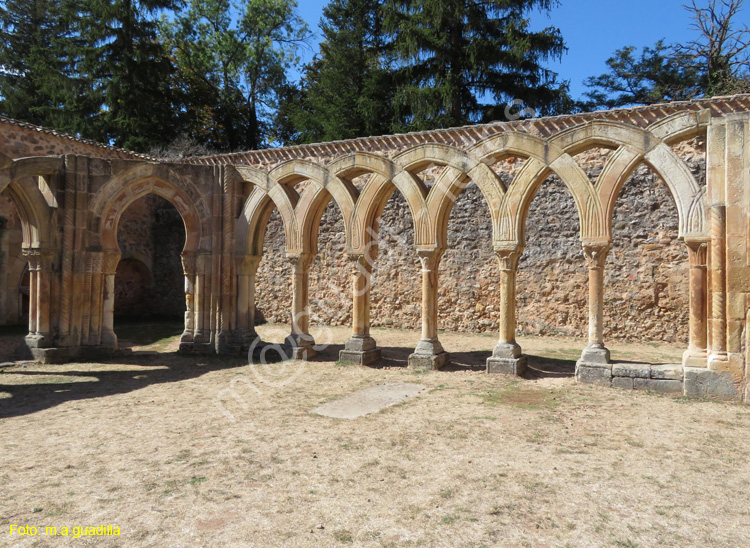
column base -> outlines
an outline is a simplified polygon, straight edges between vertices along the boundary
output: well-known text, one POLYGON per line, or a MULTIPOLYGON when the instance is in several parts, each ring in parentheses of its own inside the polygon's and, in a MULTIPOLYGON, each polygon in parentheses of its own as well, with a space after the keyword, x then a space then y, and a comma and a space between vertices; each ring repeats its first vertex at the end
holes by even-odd
POLYGON ((37 333, 26 335, 24 339, 26 346, 33 349, 34 348, 42 349, 43 348, 48 348, 52 346, 50 338, 44 335, 37 333))
POLYGON ((689 349, 684 352, 682 360, 683 367, 704 368, 708 366, 708 353, 705 351, 702 352, 698 350, 689 349))
POLYGON ((499 358, 494 356, 487 359, 486 363, 487 369, 487 373, 492 374, 512 375, 519 376, 523 375, 527 368, 527 358, 524 356, 517 358, 499 358))
POLYGON ((339 357, 339 361, 345 364, 364 365, 368 365, 379 360, 381 357, 381 349, 373 349, 364 351, 348 350, 340 350, 339 357))
POLYGON ((413 369, 420 370, 439 370, 446 366, 449 362, 449 354, 445 352, 441 344, 437 338, 432 339, 422 339, 418 344, 414 353, 409 356, 408 361, 408 366, 413 369))
POLYGON ((290 334, 286 339, 281 352, 285 360, 307 360, 317 355, 317 351, 313 348, 315 343, 313 337, 308 334, 290 334))
POLYGON ((450 361, 449 354, 444 351, 438 354, 429 355, 413 353, 408 358, 408 364, 409 368, 417 370, 439 370, 446 366, 450 361))
POLYGON ((589 365, 605 365, 610 364, 610 351, 606 348, 602 346, 589 346, 583 350, 581 358, 578 363, 589 365))

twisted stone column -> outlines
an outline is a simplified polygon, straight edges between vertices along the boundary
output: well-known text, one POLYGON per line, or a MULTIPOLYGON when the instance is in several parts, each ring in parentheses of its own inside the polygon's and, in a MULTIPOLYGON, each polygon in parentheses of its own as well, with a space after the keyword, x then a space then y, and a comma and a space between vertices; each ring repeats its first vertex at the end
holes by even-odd
POLYGON ((707 367, 707 317, 708 313, 707 304, 707 259, 708 241, 703 239, 686 239, 685 243, 688 250, 690 268, 689 273, 689 284, 690 298, 689 305, 689 346, 683 357, 683 365, 687 367, 707 367))
POLYGON ((344 350, 340 351, 340 362, 349 363, 364 365, 374 362, 381 357, 381 351, 376 348, 376 342, 370 335, 370 294, 372 266, 374 261, 372 254, 350 255, 350 259, 352 270, 352 292, 353 296, 352 319, 353 332, 351 337, 346 341, 344 350))
POLYGON ((709 367, 723 368, 723 363, 728 362, 727 341, 727 306, 726 302, 727 294, 726 271, 726 207, 721 205, 711 207, 711 302, 712 306, 710 322, 711 326, 711 335, 710 354, 708 360, 709 367))
POLYGON ((286 345, 289 351, 288 359, 307 359, 316 355, 314 338, 309 333, 309 309, 308 305, 309 277, 309 270, 315 257, 313 253, 304 253, 300 254, 287 255, 294 268, 292 283, 292 318, 291 333, 286 339, 286 345))
POLYGON ((516 323, 516 276, 519 260, 524 250, 520 245, 504 249, 496 249, 495 253, 498 260, 500 271, 500 315, 499 319, 500 337, 491 357, 487 361, 487 373, 522 375, 526 368, 527 361, 515 339, 516 323))
POLYGON ((445 250, 440 248, 433 250, 422 250, 418 251, 422 267, 422 337, 413 354, 409 355, 408 362, 410 367, 418 369, 442 369, 449 361, 449 354, 445 352, 438 338, 438 319, 437 315, 438 309, 437 305, 438 299, 438 270, 440 261, 445 250))

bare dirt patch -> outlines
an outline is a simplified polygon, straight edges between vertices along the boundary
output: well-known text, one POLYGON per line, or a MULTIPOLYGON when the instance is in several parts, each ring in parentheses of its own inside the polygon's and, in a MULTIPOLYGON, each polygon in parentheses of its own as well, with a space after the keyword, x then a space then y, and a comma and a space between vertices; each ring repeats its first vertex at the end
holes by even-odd
MULTIPOLYGON (((441 339, 456 361, 448 371, 416 374, 403 366, 418 336, 410 332, 374 330, 387 358, 375 368, 337 365, 335 356, 348 331, 336 328, 330 332, 333 345, 316 361, 250 367, 243 360, 170 354, 133 356, 124 363, 17 366, 0 372, 0 546, 213 546, 522 547, 738 547, 750 544, 750 407, 576 385, 569 374, 583 343, 574 340, 526 339, 521 342, 535 369, 528 379, 487 376, 480 368, 494 342, 492 336, 445 334, 441 339), (429 391, 383 411, 348 422, 311 414, 319 405, 380 382, 425 384, 429 391), (43 527, 117 525, 121 537, 9 537, 10 524, 43 527)), ((681 347, 614 345, 613 356, 634 361, 678 361, 681 347)), ((155 343, 167 347, 175 342, 159 338, 155 343)), ((275 326, 261 328, 271 337, 275 326)))

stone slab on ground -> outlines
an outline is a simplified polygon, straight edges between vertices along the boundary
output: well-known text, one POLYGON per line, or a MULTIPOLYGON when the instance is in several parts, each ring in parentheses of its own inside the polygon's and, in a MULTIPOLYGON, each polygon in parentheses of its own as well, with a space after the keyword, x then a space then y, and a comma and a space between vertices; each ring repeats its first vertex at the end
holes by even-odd
POLYGON ((406 383, 385 383, 375 385, 356 392, 334 401, 325 404, 313 410, 312 413, 332 418, 347 419, 355 419, 373 413, 402 402, 418 395, 428 387, 423 385, 406 383))

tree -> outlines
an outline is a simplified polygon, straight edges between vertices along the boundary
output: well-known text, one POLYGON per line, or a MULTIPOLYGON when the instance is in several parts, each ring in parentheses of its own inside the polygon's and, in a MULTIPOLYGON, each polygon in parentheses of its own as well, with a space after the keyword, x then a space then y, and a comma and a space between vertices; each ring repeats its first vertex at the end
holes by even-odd
POLYGON ((321 24, 323 36, 319 55, 305 67, 300 89, 287 88, 280 115, 280 134, 288 142, 332 141, 386 133, 392 129, 394 85, 388 67, 387 38, 383 31, 384 0, 332 0, 324 9, 321 24))
POLYGON ((556 82, 556 75, 541 64, 545 61, 560 57, 566 49, 560 31, 552 27, 532 32, 527 14, 534 9, 546 12, 558 4, 557 0, 389 0, 385 26, 392 34, 395 51, 400 62, 396 98, 396 104, 405 129, 419 130, 460 125, 500 117, 506 108, 497 106, 519 98, 525 106, 547 113, 565 91, 565 84, 556 82))
POLYGON ((731 94, 750 91, 750 30, 747 25, 740 27, 735 23, 745 0, 708 0, 707 7, 700 7, 692 0, 691 4, 684 7, 691 13, 694 23, 692 27, 696 32, 697 37, 686 45, 666 45, 662 39, 653 48, 645 47, 639 58, 633 55, 635 49, 631 46, 619 50, 607 62, 610 72, 586 80, 586 85, 593 89, 585 95, 589 98, 588 108, 604 107, 610 108, 635 104, 650 104, 667 101, 690 99, 694 97, 731 94))
POLYGON ((156 15, 165 10, 174 9, 178 0, 92 0, 79 6, 76 20, 84 51, 81 72, 91 80, 90 96, 97 99, 103 107, 89 130, 91 138, 138 151, 146 151, 153 146, 168 143, 176 137, 178 131, 174 97, 169 85, 173 66, 158 38, 156 15))
POLYGON ((617 50, 614 56, 606 60, 610 72, 596 77, 590 77, 585 81, 585 85, 594 89, 586 94, 589 108, 614 108, 636 104, 650 104, 666 101, 690 99, 702 94, 704 76, 699 66, 660 41, 653 48, 645 47, 639 56, 634 55, 636 49, 631 46, 617 50))
POLYGON ((743 6, 744 0, 709 0, 708 5, 702 9, 694 1, 685 8, 691 13, 693 20, 693 29, 698 35, 696 39, 684 46, 675 46, 676 55, 681 55, 688 61, 703 67, 705 74, 705 91, 707 95, 722 95, 738 91, 737 86, 747 86, 747 80, 750 75, 750 28, 746 25, 739 27, 736 23, 737 17, 743 6))
POLYGON ((74 132, 80 129, 82 121, 92 114, 91 105, 87 109, 84 102, 77 100, 82 96, 81 82, 76 76, 75 42, 66 17, 66 5, 59 0, 8 0, 0 6, 0 110, 4 115, 31 123, 64 131, 74 132))
POLYGON ((172 22, 164 25, 179 71, 177 82, 183 93, 185 124, 189 135, 217 150, 254 149, 269 145, 268 135, 279 94, 286 84, 286 71, 298 62, 297 50, 306 41, 308 34, 306 25, 294 12, 295 0, 247 0, 236 15, 229 0, 190 0, 185 10, 172 22))

